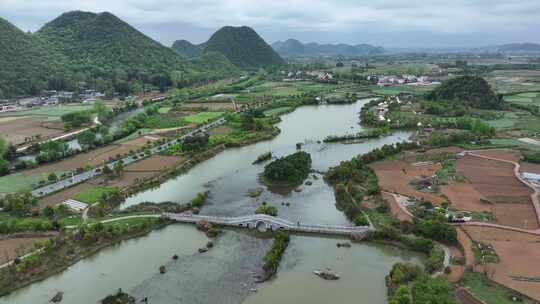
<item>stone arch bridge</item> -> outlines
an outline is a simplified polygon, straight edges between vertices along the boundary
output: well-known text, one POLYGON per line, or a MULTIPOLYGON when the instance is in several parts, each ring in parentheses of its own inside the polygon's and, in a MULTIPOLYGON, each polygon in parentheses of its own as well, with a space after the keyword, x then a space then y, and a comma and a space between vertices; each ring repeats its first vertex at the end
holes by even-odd
POLYGON ((197 215, 186 213, 163 213, 163 217, 171 220, 183 223, 196 223, 203 220, 213 224, 231 227, 274 231, 283 230, 293 232, 332 235, 342 235, 346 236, 355 235, 365 235, 371 228, 367 226, 328 225, 313 225, 300 222, 294 223, 290 221, 276 217, 260 214, 236 217, 224 217, 197 215))

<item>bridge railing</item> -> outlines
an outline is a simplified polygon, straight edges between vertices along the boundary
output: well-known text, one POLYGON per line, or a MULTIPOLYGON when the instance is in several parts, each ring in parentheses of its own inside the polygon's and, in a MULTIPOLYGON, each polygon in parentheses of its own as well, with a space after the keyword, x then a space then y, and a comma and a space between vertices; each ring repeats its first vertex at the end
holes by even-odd
POLYGON ((279 218, 266 215, 252 215, 236 217, 227 217, 211 216, 187 214, 165 213, 164 216, 177 221, 194 222, 202 220, 206 220, 212 223, 224 225, 236 225, 247 224, 260 221, 281 227, 288 230, 308 231, 329 232, 341 232, 348 233, 365 231, 369 226, 357 226, 335 225, 317 225, 300 223, 300 222, 295 223, 279 218))

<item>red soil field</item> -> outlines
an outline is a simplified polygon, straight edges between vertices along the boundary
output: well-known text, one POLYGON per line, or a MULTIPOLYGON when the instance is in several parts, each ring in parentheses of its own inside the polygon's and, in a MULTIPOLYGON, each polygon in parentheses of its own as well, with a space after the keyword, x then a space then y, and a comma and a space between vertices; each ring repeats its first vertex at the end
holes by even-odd
POLYGON ((457 160, 456 167, 473 186, 476 190, 489 199, 498 202, 505 201, 519 203, 530 203, 530 197, 532 190, 525 186, 515 177, 512 164, 470 156, 457 160))
POLYGON ((371 165, 370 166, 375 172, 379 179, 379 184, 382 189, 389 192, 399 193, 406 196, 412 197, 423 198, 436 204, 440 204, 444 200, 440 195, 418 191, 413 188, 409 183, 413 180, 422 176, 431 176, 440 168, 439 164, 428 165, 424 166, 414 166, 402 160, 396 160, 392 161, 388 161, 378 162, 371 165))
POLYGON ((540 300, 540 283, 534 282, 526 282, 514 280, 511 276, 525 277, 530 278, 536 278, 540 276, 538 264, 540 266, 540 236, 524 233, 489 227, 467 226, 461 226, 474 240, 491 244, 500 258, 500 262, 496 264, 491 264, 485 269, 489 269, 492 279, 496 282, 516 290, 536 300, 540 300))

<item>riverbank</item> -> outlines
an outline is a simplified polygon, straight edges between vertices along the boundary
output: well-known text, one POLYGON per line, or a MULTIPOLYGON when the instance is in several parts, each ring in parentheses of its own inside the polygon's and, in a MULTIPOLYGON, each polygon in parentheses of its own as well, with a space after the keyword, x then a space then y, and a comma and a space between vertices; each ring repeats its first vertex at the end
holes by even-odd
POLYGON ((16 290, 45 279, 56 274, 60 273, 76 263, 95 254, 103 249, 130 239, 143 236, 154 230, 160 229, 171 223, 160 219, 154 219, 147 221, 121 226, 100 224, 98 229, 93 229, 90 227, 84 228, 73 234, 65 233, 44 243, 41 251, 0 270, 0 296, 4 296, 16 290))

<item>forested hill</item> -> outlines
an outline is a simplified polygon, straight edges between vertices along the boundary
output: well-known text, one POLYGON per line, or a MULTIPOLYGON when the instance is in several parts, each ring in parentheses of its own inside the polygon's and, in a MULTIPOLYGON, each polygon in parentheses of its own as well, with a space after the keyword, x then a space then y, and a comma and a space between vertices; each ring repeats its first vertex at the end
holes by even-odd
POLYGON ((487 81, 481 77, 473 76, 460 76, 446 81, 432 91, 428 93, 426 97, 431 100, 443 100, 457 102, 473 107, 485 109, 500 109, 502 105, 502 97, 497 95, 492 89, 487 81))
POLYGON ((41 28, 36 35, 55 49, 69 58, 75 67, 80 67, 97 74, 110 72, 117 68, 123 69, 127 72, 136 71, 144 71, 152 73, 186 69, 186 62, 172 50, 151 39, 110 13, 105 12, 97 14, 89 12, 74 11, 63 14, 41 28))
POLYGON ((226 26, 214 33, 205 45, 205 52, 217 52, 223 54, 235 65, 243 69, 255 69, 267 67, 283 65, 285 62, 255 31, 247 26, 238 27, 226 26))
POLYGON ((30 34, 25 33, 4 19, 0 18, 0 98, 19 95, 39 93, 39 88, 46 86, 48 77, 55 72, 54 63, 61 62, 66 62, 63 57, 53 52, 37 38, 30 34))
POLYGON ((189 61, 170 48, 164 46, 145 35, 115 16, 106 12, 97 14, 89 12, 74 11, 65 13, 45 25, 37 32, 33 34, 26 33, 0 18, 0 98, 10 98, 26 95, 36 95, 43 89, 75 90, 80 82, 86 82, 91 87, 108 93, 117 92, 123 95, 139 93, 143 87, 164 88, 172 86, 184 86, 200 81, 205 81, 225 77, 238 72, 229 62, 221 60, 222 56, 211 53, 194 61, 189 61))
POLYGON ((171 48, 181 55, 186 58, 191 58, 200 56, 202 52, 202 49, 198 46, 197 46, 186 40, 176 40, 171 47, 171 48))

